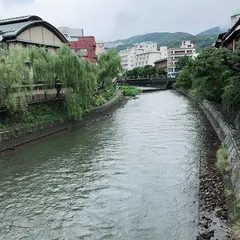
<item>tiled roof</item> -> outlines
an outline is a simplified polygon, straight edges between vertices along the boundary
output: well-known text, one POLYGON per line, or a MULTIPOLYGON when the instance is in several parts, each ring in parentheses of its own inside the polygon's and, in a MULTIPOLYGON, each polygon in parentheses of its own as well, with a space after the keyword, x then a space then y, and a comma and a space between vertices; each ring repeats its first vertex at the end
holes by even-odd
POLYGON ((1 19, 0 20, 0 25, 8 24, 13 23, 25 22, 30 21, 43 20, 39 17, 34 15, 29 15, 27 16, 22 16, 13 18, 1 19))
POLYGON ((34 15, 30 15, 28 16, 23 16, 14 18, 4 19, 0 20, 0 40, 1 42, 4 38, 5 39, 9 41, 13 38, 14 38, 23 31, 24 31, 29 28, 35 26, 44 26, 57 35, 63 42, 67 43, 67 40, 55 27, 48 23, 44 21, 39 17, 34 15))

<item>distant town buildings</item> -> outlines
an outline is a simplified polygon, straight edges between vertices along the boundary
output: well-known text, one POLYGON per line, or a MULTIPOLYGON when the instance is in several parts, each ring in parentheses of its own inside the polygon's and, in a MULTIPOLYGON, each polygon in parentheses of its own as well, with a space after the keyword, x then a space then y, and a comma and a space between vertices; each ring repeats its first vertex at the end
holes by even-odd
POLYGON ((180 48, 169 48, 168 51, 168 58, 167 65, 168 71, 167 71, 169 76, 175 76, 178 71, 176 64, 180 58, 185 56, 189 57, 193 57, 196 53, 196 51, 194 47, 194 43, 190 40, 186 40, 188 41, 182 41, 180 48))
POLYGON ((66 38, 69 42, 72 41, 77 41, 78 39, 78 37, 82 37, 84 35, 83 30, 84 29, 76 28, 72 28, 65 26, 61 26, 63 27, 58 27, 58 29, 66 38))
POLYGON ((10 46, 8 47, 15 46, 21 46, 25 47, 33 45, 36 46, 42 46, 46 47, 49 51, 53 51, 58 48, 63 44, 68 43, 68 42, 64 35, 57 29, 49 23, 45 21, 39 17, 34 15, 30 15, 28 16, 24 16, 13 18, 4 19, 0 20, 0 39, 1 47, 10 46))
POLYGON ((217 40, 214 45, 214 46, 218 48, 221 47, 227 47, 235 51, 240 42, 240 9, 238 10, 237 10, 232 14, 230 24, 230 29, 226 32, 219 35, 217 40))
POLYGON ((120 42, 105 42, 104 44, 105 50, 109 50, 108 49, 119 47, 117 46, 122 45, 124 44, 120 42))
POLYGON ((161 47, 159 51, 157 48, 157 43, 151 42, 145 42, 138 44, 134 44, 133 46, 119 52, 122 60, 122 67, 126 70, 130 70, 136 67, 142 67, 147 65, 151 65, 154 66, 154 62, 159 59, 163 58, 167 56, 167 47, 161 47))
POLYGON ((64 26, 66 27, 60 27, 58 28, 67 39, 69 41, 70 45, 74 52, 78 54, 79 56, 84 58, 88 60, 93 63, 97 62, 96 61, 96 56, 104 52, 105 51, 104 42, 102 41, 95 41, 95 37, 93 36, 84 36, 84 32, 83 29, 79 28, 72 28, 68 27, 64 26))
POLYGON ((96 61, 96 44, 95 37, 93 36, 84 36, 82 37, 78 37, 77 41, 72 41, 70 42, 70 46, 74 51, 76 53, 81 57, 85 58, 86 59, 93 63, 97 62, 96 61))

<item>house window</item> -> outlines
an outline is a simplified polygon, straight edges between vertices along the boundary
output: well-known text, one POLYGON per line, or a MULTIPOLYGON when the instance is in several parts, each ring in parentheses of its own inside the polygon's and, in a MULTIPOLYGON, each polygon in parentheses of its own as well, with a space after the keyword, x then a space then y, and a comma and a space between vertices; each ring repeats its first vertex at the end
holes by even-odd
POLYGON ((82 57, 88 56, 87 55, 87 49, 85 48, 78 48, 77 50, 77 54, 82 57))

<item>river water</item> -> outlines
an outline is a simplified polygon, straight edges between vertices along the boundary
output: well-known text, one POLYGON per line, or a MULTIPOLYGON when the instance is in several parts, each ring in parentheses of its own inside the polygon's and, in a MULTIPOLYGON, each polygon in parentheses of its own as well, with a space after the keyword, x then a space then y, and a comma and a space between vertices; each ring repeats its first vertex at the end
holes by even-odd
POLYGON ((62 239, 73 240, 77 239, 96 240, 104 239, 115 240, 191 240, 196 238, 196 221, 198 213, 197 208, 199 151, 204 149, 206 138, 205 123, 199 110, 193 106, 187 99, 171 91, 164 91, 140 95, 138 99, 129 101, 124 107, 117 110, 112 115, 87 124, 82 128, 60 134, 34 142, 0 158, 0 239, 24 239, 45 240, 62 239))

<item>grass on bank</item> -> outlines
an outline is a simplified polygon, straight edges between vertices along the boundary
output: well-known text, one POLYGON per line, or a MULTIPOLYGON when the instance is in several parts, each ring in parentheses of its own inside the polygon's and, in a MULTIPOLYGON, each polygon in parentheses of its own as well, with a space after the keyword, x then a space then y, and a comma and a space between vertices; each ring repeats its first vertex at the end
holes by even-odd
MULTIPOLYGON (((230 214, 230 220, 232 239, 235 240, 239 240, 240 238, 240 201, 236 199, 236 198, 232 189, 227 188, 225 189, 225 193, 227 200, 227 201, 230 207, 229 216, 230 214)), ((223 176, 227 176, 231 170, 231 168, 228 163, 227 158, 226 148, 223 145, 217 152, 217 161, 216 165, 218 169, 222 174, 223 176)), ((230 181, 229 179, 226 181, 230 181)))
POLYGON ((141 89, 128 85, 121 85, 120 88, 121 91, 123 92, 124 96, 129 96, 134 97, 141 93, 142 92, 141 89))
POLYGON ((218 169, 222 174, 226 174, 230 172, 231 170, 231 169, 227 160, 227 156, 226 149, 223 145, 222 147, 218 149, 217 154, 217 161, 216 165, 218 169))

